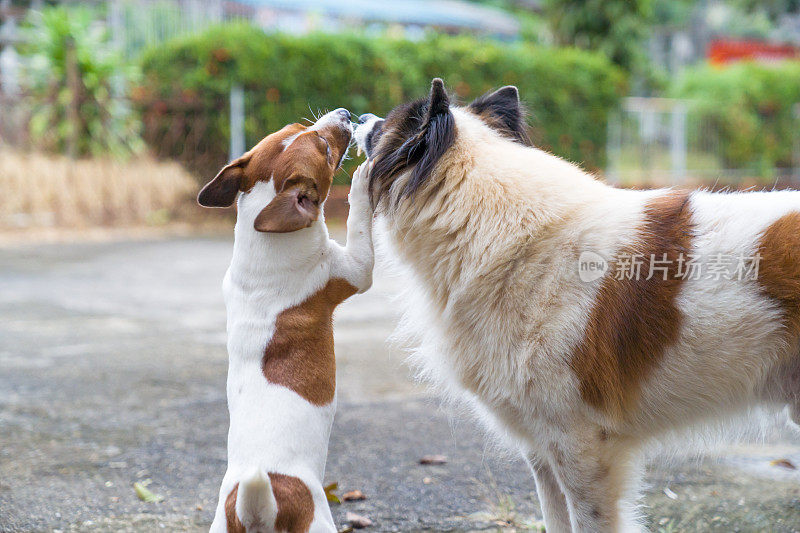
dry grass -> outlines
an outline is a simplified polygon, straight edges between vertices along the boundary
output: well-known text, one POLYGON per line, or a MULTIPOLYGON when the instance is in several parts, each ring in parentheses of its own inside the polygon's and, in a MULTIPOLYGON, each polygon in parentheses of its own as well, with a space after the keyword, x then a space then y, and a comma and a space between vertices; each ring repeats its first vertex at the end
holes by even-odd
POLYGON ((158 162, 149 158, 139 158, 124 162, 107 159, 71 160, 65 157, 5 150, 0 150, 0 223, 0 229, 27 228, 81 228, 101 226, 163 225, 190 210, 197 187, 196 180, 176 163, 158 162))

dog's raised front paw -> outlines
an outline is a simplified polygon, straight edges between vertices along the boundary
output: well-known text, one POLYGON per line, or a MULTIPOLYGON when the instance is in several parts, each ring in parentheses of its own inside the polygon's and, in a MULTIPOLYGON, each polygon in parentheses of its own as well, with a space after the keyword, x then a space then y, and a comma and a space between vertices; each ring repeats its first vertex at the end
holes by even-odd
POLYGON ((350 205, 358 205, 360 206, 364 204, 369 205, 369 193, 368 189, 369 181, 369 176, 372 166, 372 162, 368 161, 364 161, 355 171, 352 178, 349 196, 348 198, 350 205))

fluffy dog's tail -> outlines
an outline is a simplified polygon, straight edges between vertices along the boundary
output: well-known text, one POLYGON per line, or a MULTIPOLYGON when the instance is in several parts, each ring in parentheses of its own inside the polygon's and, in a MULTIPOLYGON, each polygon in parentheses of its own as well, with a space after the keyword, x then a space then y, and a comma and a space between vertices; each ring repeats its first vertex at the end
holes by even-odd
POLYGON ((270 478, 258 467, 250 475, 243 477, 239 484, 235 508, 237 517, 248 533, 253 532, 266 532, 274 529, 277 512, 277 504, 273 495, 270 478))

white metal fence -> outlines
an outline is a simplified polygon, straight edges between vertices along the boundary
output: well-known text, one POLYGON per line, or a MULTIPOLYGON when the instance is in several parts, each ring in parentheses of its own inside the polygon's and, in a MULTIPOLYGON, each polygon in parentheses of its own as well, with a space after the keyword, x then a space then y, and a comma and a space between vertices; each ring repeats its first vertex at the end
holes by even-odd
POLYGON ((175 37, 199 32, 228 18, 224 10, 224 0, 110 0, 106 2, 108 23, 114 44, 128 57, 133 57, 145 47, 160 43, 175 37))
POLYGON ((735 184, 770 179, 797 182, 800 177, 800 115, 794 114, 798 126, 794 129, 792 165, 776 168, 754 168, 755 164, 747 167, 730 166, 723 153, 722 137, 718 124, 695 110, 692 101, 675 99, 630 97, 624 99, 620 110, 609 117, 608 132, 608 163, 606 175, 610 181, 625 185, 667 185, 709 183, 735 184))

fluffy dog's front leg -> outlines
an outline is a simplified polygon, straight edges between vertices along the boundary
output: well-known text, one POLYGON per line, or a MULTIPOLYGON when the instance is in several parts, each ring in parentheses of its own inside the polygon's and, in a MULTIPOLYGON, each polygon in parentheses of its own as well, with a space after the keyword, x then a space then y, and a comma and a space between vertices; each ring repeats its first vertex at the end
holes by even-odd
POLYGON ((612 437, 602 436, 592 428, 587 427, 563 436, 562 442, 552 443, 548 447, 550 457, 548 462, 566 498, 570 516, 572 533, 629 533, 641 531, 626 501, 628 484, 637 478, 635 446, 612 437))
POLYGON ((544 522, 549 533, 571 533, 572 529, 566 500, 552 469, 545 459, 532 455, 528 455, 527 460, 534 475, 536 488, 541 507, 544 522))
POLYGON ((374 265, 374 254, 372 234, 372 228, 373 210, 370 202, 368 190, 368 179, 371 168, 371 163, 365 162, 358 167, 353 175, 349 197, 350 210, 347 222, 347 242, 345 247, 334 246, 338 256, 333 266, 333 277, 341 277, 349 282, 361 293, 369 289, 372 283, 372 273, 374 265))

